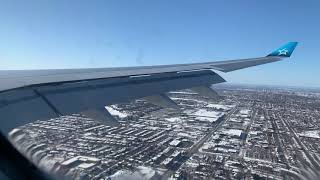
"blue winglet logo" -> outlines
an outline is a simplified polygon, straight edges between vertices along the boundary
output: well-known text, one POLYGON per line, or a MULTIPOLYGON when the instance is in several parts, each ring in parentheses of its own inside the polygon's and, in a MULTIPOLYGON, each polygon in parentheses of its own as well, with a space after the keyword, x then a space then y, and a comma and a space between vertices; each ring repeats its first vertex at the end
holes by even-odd
POLYGON ((268 55, 269 56, 275 56, 286 57, 290 57, 296 46, 297 46, 298 42, 290 42, 282 46, 268 55))

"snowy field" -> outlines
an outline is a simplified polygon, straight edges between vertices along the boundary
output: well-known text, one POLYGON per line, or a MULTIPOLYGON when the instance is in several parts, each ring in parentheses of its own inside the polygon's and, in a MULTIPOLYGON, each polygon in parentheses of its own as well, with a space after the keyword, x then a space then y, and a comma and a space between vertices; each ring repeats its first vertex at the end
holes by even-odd
POLYGON ((195 116, 195 119, 201 121, 215 122, 216 121, 225 114, 223 113, 225 112, 212 111, 204 109, 199 109, 195 111, 191 111, 189 110, 184 112, 187 114, 193 116, 195 116))

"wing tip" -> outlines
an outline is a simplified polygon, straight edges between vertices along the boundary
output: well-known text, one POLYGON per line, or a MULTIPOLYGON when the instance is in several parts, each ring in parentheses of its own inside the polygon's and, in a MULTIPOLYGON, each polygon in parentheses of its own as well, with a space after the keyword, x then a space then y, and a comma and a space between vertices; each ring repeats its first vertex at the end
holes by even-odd
POLYGON ((271 53, 267 55, 267 57, 271 56, 276 57, 290 57, 296 47, 298 43, 298 42, 293 41, 295 42, 289 42, 277 49, 271 53))

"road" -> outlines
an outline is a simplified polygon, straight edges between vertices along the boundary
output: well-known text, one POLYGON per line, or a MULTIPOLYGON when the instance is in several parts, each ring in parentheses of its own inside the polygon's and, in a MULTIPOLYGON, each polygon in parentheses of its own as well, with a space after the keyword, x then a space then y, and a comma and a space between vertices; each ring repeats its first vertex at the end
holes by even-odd
POLYGON ((206 135, 200 140, 191 147, 187 152, 187 154, 191 156, 195 153, 198 152, 199 149, 202 145, 203 147, 204 142, 205 142, 220 128, 222 124, 230 118, 232 114, 233 114, 239 109, 236 107, 229 111, 229 112, 223 119, 223 120, 216 124, 215 125, 210 131, 207 135, 206 135))
POLYGON ((290 166, 287 158, 286 158, 284 150, 281 144, 281 141, 279 137, 279 132, 280 134, 278 126, 275 121, 275 117, 270 117, 270 116, 269 112, 265 110, 264 113, 265 111, 265 116, 267 120, 271 121, 272 127, 274 131, 273 136, 274 134, 275 144, 277 146, 277 150, 279 155, 279 159, 281 163, 283 163, 288 167, 286 168, 290 168, 290 166))
MULTIPOLYGON (((186 159, 189 159, 193 154, 198 152, 199 148, 202 147, 205 142, 220 128, 222 124, 228 120, 232 115, 233 114, 239 110, 238 107, 239 106, 236 106, 228 112, 223 119, 223 120, 216 124, 214 126, 210 131, 210 132, 203 137, 189 149, 186 152, 188 158, 186 159)), ((168 170, 162 177, 163 180, 165 180, 169 178, 175 171, 168 170)))
POLYGON ((296 141, 303 151, 307 157, 308 159, 317 170, 320 170, 320 166, 315 159, 314 159, 305 146, 301 141, 299 137, 297 135, 293 129, 286 120, 285 120, 281 118, 280 118, 282 122, 286 125, 290 132, 292 136, 296 141))

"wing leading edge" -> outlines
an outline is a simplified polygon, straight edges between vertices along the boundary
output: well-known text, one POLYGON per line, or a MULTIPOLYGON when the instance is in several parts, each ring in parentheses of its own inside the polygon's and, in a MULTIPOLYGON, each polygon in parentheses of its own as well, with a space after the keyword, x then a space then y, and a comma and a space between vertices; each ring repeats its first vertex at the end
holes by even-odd
POLYGON ((40 84, 44 84, 64 82, 70 82, 88 80, 108 78, 121 77, 145 75, 174 72, 187 71, 211 69, 224 72, 228 72, 253 66, 274 62, 282 60, 283 58, 290 57, 298 42, 290 42, 282 46, 265 57, 251 58, 245 59, 220 61, 200 63, 182 64, 166 65, 150 66, 132 67, 110 68, 101 68, 79 69, 68 69, 34 70, 0 70, 0 92, 12 89, 40 84))

